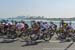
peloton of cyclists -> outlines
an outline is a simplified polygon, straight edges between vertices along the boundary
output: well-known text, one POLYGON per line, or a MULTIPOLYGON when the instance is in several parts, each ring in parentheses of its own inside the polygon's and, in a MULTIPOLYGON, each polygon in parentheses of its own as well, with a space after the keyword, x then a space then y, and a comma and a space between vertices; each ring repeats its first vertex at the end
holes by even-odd
MULTIPOLYGON (((49 29, 53 30, 53 31, 57 30, 57 25, 52 22, 48 23, 49 22, 37 21, 39 22, 33 21, 32 20, 31 27, 32 31, 36 33, 37 32, 42 31, 43 32, 48 30, 49 29)), ((28 28, 29 28, 28 24, 23 21, 17 22, 15 21, 15 27, 16 25, 15 29, 21 29, 19 30, 24 31, 28 28)), ((71 26, 71 23, 67 24, 69 23, 64 22, 64 20, 61 20, 60 25, 60 26, 64 31, 62 32, 67 32, 65 31, 73 29, 71 26)), ((10 28, 14 23, 11 23, 13 22, 6 20, 8 21, 4 21, 2 24, 4 25, 4 29, 7 30, 7 28, 10 28)), ((65 34, 66 34, 67 33, 65 33, 65 34)))

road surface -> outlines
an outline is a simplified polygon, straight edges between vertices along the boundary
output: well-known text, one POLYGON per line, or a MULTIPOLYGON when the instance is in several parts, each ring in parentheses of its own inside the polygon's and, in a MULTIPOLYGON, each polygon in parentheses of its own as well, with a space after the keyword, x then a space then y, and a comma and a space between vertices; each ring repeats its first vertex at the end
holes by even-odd
POLYGON ((42 41, 42 42, 37 44, 37 45, 26 46, 22 47, 21 45, 25 43, 20 41, 20 40, 10 43, 0 43, 0 50, 75 50, 75 43, 69 42, 60 43, 58 40, 57 41, 55 37, 57 36, 55 36, 48 42, 46 42, 42 41))

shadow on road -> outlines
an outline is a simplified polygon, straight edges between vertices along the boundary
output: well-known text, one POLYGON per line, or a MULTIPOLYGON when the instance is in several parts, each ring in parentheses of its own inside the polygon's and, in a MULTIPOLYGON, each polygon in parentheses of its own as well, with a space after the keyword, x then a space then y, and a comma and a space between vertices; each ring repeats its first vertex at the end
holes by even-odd
POLYGON ((69 48, 75 43, 73 42, 69 44, 64 50, 68 50, 68 48, 69 48))
POLYGON ((46 41, 31 41, 27 42, 24 42, 24 44, 20 46, 23 46, 21 47, 27 46, 31 46, 36 45, 40 43, 49 43, 46 41))

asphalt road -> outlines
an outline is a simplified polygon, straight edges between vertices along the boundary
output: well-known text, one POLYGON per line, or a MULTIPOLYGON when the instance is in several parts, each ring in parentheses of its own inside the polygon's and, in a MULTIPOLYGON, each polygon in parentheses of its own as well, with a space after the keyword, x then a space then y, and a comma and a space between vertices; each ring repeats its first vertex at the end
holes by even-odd
POLYGON ((75 43, 71 42, 67 42, 61 43, 57 40, 54 38, 57 36, 54 36, 49 42, 45 42, 43 41, 39 43, 36 45, 26 46, 22 47, 21 45, 22 45, 26 42, 21 42, 20 40, 10 43, 0 43, 0 50, 75 50, 75 43))

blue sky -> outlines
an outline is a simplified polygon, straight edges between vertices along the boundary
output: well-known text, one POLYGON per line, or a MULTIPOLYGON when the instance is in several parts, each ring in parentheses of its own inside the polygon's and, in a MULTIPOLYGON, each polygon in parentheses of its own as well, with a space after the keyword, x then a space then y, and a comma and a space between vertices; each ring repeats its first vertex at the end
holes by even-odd
POLYGON ((52 18, 59 17, 64 17, 68 18, 71 17, 75 17, 75 0, 0 0, 0 17, 9 17, 13 16, 13 17, 21 15, 20 16, 22 15, 23 17, 23 15, 28 16, 39 16, 52 17, 50 18, 54 17, 52 18))

